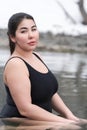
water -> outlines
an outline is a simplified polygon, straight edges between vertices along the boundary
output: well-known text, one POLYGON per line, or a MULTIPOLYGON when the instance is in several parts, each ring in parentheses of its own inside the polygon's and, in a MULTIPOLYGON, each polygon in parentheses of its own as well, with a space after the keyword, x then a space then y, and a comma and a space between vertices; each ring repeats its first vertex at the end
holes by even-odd
POLYGON ((66 124, 64 123, 65 124, 60 124, 58 121, 57 123, 55 122, 39 121, 26 119, 22 118, 11 118, 13 119, 9 118, 5 119, 7 118, 3 119, 0 119, 0 130, 87 130, 87 128, 85 124, 84 126, 82 125, 66 124))
POLYGON ((87 55, 83 54, 78 54, 62 53, 57 53, 47 52, 43 53, 44 52, 40 53, 43 55, 44 60, 48 65, 52 71, 60 73, 58 72, 65 72, 66 76, 65 74, 65 78, 67 75, 70 79, 71 76, 71 78, 75 78, 76 77, 76 73, 78 73, 78 70, 81 66, 82 71, 80 77, 83 78, 87 78, 87 55))
MULTIPOLYGON (((47 52, 39 52, 43 58, 45 62, 54 73, 58 73, 63 72, 63 76, 62 74, 63 77, 76 78, 76 77, 78 74, 79 73, 80 73, 80 78, 87 79, 87 55, 85 54, 77 54, 79 53, 75 54, 77 53, 73 54, 67 53, 63 53, 47 52), (82 72, 78 72, 79 71, 80 71, 82 72)), ((7 60, 9 56, 10 55, 8 50, 0 50, 0 67, 3 66, 4 66, 4 65, 7 60)))
POLYGON ((8 50, 5 49, 3 50, 0 49, 0 67, 3 67, 8 58, 10 54, 8 50))
MULTIPOLYGON (((40 52, 41 55, 43 59, 50 69, 55 75, 58 81, 59 85, 59 90, 58 92, 67 106, 68 106, 75 115, 82 118, 86 118, 87 120, 87 55, 85 54, 75 54, 65 53, 47 52, 40 52)), ((3 69, 2 68, 7 60, 9 56, 9 54, 8 50, 0 50, 0 110, 5 100, 5 92, 2 86, 3 86, 2 77, 2 73, 3 69)), ((55 113, 54 110, 53 112, 55 113)))

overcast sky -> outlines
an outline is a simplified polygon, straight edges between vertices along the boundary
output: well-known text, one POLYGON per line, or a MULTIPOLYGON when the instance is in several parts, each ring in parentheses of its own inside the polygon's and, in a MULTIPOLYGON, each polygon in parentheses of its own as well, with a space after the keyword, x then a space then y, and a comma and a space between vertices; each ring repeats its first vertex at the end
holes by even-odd
MULTIPOLYGON (((56 0, 2 0, 0 4, 0 27, 7 27, 8 20, 12 14, 19 12, 25 12, 30 14, 33 15, 34 18, 39 29, 39 30, 46 31, 44 30, 49 30, 55 26, 56 25, 69 25, 69 21, 70 22, 66 17, 63 11, 60 6, 58 6, 57 2, 56 4, 56 0)), ((77 0, 59 0, 64 6, 72 17, 77 21, 75 22, 78 22, 82 20, 81 15, 79 12, 77 4, 75 4, 75 1, 79 1, 77 0)), ((87 0, 86 1, 87 3, 87 0)))

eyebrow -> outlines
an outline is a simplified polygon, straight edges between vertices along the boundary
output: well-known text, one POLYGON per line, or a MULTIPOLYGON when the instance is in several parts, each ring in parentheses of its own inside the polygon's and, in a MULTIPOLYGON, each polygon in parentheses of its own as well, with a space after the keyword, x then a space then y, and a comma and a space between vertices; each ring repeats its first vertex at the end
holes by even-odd
MULTIPOLYGON (((25 29, 29 29, 26 27, 21 27, 20 30, 25 29)), ((31 28, 38 27, 35 25, 33 25, 31 28)))

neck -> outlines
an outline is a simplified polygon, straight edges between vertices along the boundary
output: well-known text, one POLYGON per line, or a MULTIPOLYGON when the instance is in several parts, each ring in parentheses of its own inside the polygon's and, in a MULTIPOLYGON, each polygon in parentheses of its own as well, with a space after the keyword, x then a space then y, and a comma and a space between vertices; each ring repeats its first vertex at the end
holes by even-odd
POLYGON ((19 56, 25 58, 31 58, 32 56, 33 51, 18 51, 16 49, 12 55, 13 56, 19 56))

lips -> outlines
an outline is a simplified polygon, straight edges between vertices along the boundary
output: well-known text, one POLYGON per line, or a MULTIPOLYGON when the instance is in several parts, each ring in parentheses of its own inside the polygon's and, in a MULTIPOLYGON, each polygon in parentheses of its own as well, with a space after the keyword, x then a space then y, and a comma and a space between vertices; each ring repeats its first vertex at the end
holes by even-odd
POLYGON ((32 41, 27 44, 34 46, 32 45, 36 45, 36 42, 34 41, 32 41))

